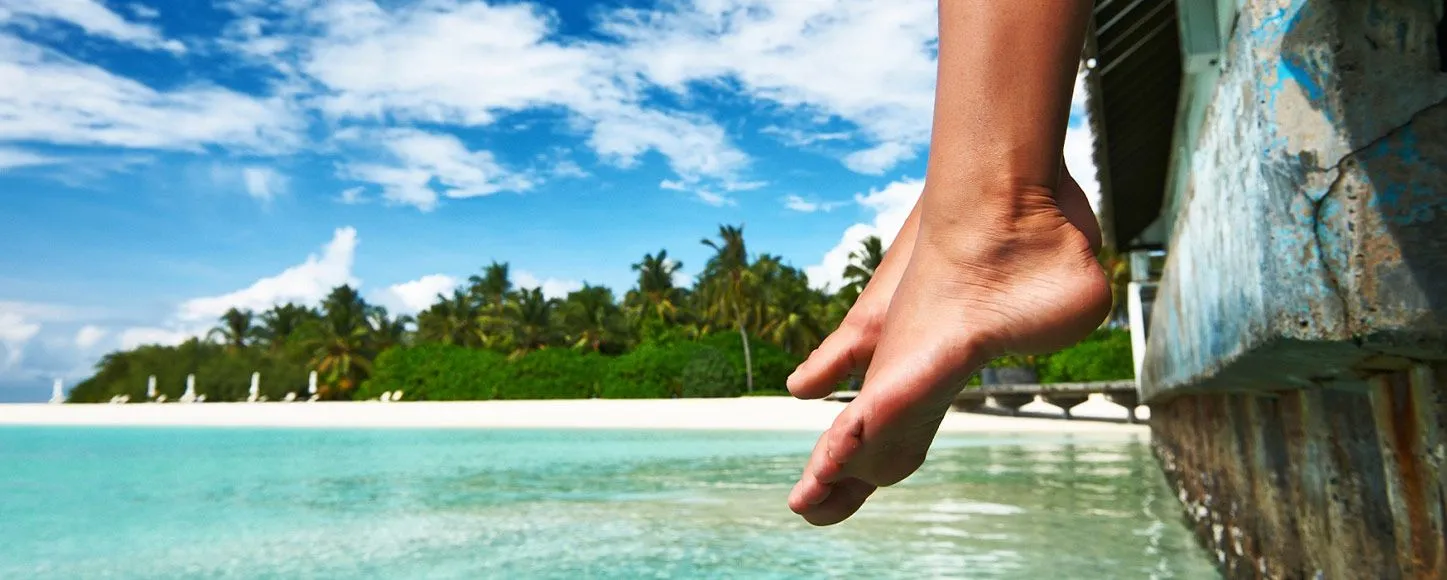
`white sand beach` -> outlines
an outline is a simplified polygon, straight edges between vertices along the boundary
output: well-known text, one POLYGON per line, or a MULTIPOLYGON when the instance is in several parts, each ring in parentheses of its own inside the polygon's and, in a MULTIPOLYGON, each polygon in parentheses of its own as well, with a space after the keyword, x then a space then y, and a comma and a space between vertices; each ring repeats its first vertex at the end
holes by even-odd
MULTIPOLYGON (((26 404, 0 405, 0 425, 131 426, 330 427, 385 428, 583 428, 606 429, 640 428, 663 429, 823 431, 846 405, 827 401, 802 401, 784 397, 749 397, 733 399, 501 401, 463 402, 401 402, 138 404, 106 404, 72 405, 26 404)), ((1096 421, 1026 418, 952 412, 942 425, 942 433, 1064 433, 1147 434, 1147 426, 1096 421)), ((1124 409, 1099 401, 1091 401, 1076 409, 1077 416, 1124 417, 1124 409)))

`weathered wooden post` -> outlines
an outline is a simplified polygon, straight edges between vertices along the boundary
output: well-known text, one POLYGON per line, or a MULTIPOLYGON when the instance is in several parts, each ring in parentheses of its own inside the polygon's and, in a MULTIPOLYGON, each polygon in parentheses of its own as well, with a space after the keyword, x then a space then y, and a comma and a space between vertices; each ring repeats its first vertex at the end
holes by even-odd
POLYGON ((1088 75, 1092 121, 1100 130, 1096 151, 1111 240, 1123 252, 1166 251, 1153 302, 1138 305, 1149 324, 1139 362, 1140 395, 1152 409, 1153 448, 1200 536, 1229 577, 1312 578, 1447 578, 1442 432, 1447 371, 1447 38, 1447 8, 1441 0, 1362 2, 1315 0, 1191 0, 1174 2, 1098 3, 1089 53, 1097 62, 1088 75))

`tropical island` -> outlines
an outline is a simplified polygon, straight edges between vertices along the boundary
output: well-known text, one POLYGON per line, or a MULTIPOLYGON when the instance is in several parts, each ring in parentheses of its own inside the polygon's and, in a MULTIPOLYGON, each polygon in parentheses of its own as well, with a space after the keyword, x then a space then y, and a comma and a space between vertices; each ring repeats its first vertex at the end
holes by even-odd
MULTIPOLYGON (((395 316, 346 285, 335 287, 319 305, 281 304, 261 313, 231 309, 211 332, 174 346, 149 345, 105 355, 97 364, 95 374, 69 390, 68 403, 100 403, 123 397, 133 401, 145 401, 151 376, 160 396, 177 400, 191 375, 208 402, 247 401, 253 373, 260 373, 260 395, 275 402, 305 390, 312 372, 318 373, 317 395, 324 400, 367 400, 398 392, 413 401, 563 399, 632 399, 783 395, 786 376, 841 322, 886 252, 877 236, 863 240, 843 274, 847 283, 836 291, 812 289, 803 271, 770 254, 749 254, 741 226, 724 226, 712 237, 701 241, 715 252, 691 286, 682 288, 674 282, 681 265, 662 250, 632 265, 638 282, 620 297, 610 288, 588 284, 560 299, 545 297, 540 288, 517 288, 510 279, 508 263, 493 262, 416 316, 395 316)), ((989 366, 1027 371, 1042 383, 1130 379, 1132 367, 1128 333, 1120 328, 1118 307, 1104 326, 1083 343, 1047 356, 1001 358, 989 366)), ((1125 264, 1106 250, 1099 257, 1115 288, 1125 283, 1125 264)))

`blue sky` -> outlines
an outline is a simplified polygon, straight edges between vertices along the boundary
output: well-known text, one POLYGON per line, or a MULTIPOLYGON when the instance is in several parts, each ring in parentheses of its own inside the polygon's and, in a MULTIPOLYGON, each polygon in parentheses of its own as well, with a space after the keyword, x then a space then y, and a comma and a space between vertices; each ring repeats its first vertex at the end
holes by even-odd
MULTIPOLYGON (((698 240, 725 224, 744 224, 751 251, 775 253, 807 271, 815 285, 835 284, 849 252, 868 234, 890 239, 921 188, 933 95, 935 23, 934 0, 687 1, 637 2, 397 0, 0 0, 0 232, 0 401, 44 394, 53 378, 78 381, 103 353, 148 342, 173 343, 206 330, 225 308, 315 301, 332 286, 349 281, 396 312, 412 312, 492 260, 510 261, 518 283, 559 295, 587 281, 623 290, 632 284, 631 262, 664 247, 693 274, 708 256, 698 240)), ((1073 171, 1089 183, 1089 137, 1078 114, 1065 150, 1073 171)))

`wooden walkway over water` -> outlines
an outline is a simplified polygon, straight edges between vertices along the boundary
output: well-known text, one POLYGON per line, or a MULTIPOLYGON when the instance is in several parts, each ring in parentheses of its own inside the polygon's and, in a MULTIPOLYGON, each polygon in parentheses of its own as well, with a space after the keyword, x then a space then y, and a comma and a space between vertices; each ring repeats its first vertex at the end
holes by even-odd
MULTIPOLYGON (((1110 402, 1123 406, 1128 410, 1128 421, 1132 423, 1137 421, 1135 409, 1139 404, 1138 390, 1135 381, 1108 381, 1104 382, 1041 384, 1007 384, 972 386, 962 391, 955 401, 954 406, 957 410, 972 412, 981 411, 991 399, 995 405, 1017 414, 1022 407, 1038 398, 1063 409, 1065 419, 1072 419, 1071 408, 1087 401, 1092 394, 1101 394, 1110 402)), ((836 391, 825 399, 845 402, 849 402, 858 396, 859 391, 836 391)))

